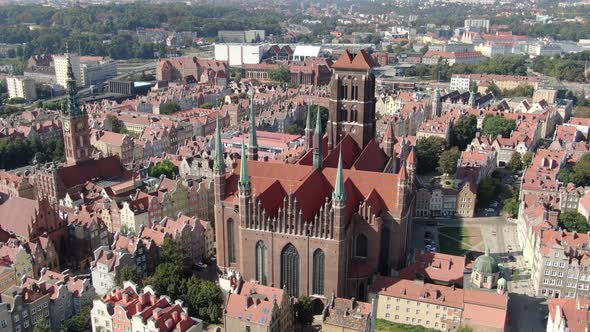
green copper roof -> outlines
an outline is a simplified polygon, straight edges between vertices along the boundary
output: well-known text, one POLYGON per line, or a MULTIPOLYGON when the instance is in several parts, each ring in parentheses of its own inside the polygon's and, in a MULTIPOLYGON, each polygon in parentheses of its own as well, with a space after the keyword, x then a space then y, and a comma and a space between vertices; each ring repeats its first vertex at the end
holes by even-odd
POLYGON ((489 249, 486 249, 485 254, 478 257, 475 261, 473 267, 473 271, 485 274, 494 274, 499 272, 499 267, 494 257, 489 254, 489 249))
POLYGON ((251 148, 257 148, 256 126, 256 122, 254 109, 253 104, 253 93, 250 100, 250 121, 249 136, 249 140, 248 147, 251 148))
POLYGON ((216 170, 220 170, 224 171, 225 169, 225 163, 223 157, 224 152, 223 151, 223 147, 221 139, 221 130, 220 126, 219 115, 216 119, 215 145, 215 150, 214 169, 216 170))
POLYGON ((239 182, 238 182, 240 190, 250 189, 250 180, 248 174, 247 163, 246 150, 245 145, 242 141, 241 154, 241 158, 239 182))
POLYGON ((346 195, 344 187, 343 165, 341 148, 340 148, 338 165, 336 177, 335 186, 333 194, 333 200, 338 201, 345 201, 346 199, 346 195))
POLYGON ((62 107, 63 113, 70 116, 75 116, 83 114, 84 110, 81 110, 79 100, 77 94, 77 83, 72 68, 69 54, 66 55, 67 63, 67 78, 68 76, 67 85, 67 95, 64 103, 62 107))

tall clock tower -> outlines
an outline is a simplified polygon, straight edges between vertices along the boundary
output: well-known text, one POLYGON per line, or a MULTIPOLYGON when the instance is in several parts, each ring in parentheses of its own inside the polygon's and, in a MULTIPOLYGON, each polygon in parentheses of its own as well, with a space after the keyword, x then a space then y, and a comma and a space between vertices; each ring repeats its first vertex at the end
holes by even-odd
POLYGON ((69 56, 67 53, 68 65, 67 95, 62 108, 62 121, 64 141, 64 147, 66 158, 66 163, 69 165, 79 164, 90 159, 91 155, 90 134, 90 130, 88 120, 88 114, 80 108, 80 103, 77 94, 76 80, 74 76, 69 56))

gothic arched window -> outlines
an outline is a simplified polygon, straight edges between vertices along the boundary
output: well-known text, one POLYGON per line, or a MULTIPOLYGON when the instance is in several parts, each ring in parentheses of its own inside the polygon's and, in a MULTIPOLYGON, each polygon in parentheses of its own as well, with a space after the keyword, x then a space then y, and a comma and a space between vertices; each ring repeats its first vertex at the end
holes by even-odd
POLYGON ((358 100, 358 81, 355 77, 352 82, 352 94, 351 99, 354 100, 358 100))
POLYGON ((359 234, 356 239, 355 244, 355 256, 358 257, 367 257, 367 252, 368 242, 367 237, 363 234, 359 234))
POLYGON ((227 221, 227 237, 228 259, 229 263, 235 263, 236 261, 235 248, 235 223, 231 217, 227 221))
POLYGON ((324 294, 324 284, 325 262, 325 257, 324 253, 321 249, 317 249, 313 255, 313 288, 312 290, 313 294, 322 295, 324 294))
POLYGON ((291 244, 287 244, 282 251, 281 256, 281 286, 285 286, 290 296, 298 297, 299 275, 299 255, 297 249, 291 244))
POLYGON ((256 243, 256 280, 261 284, 266 285, 266 263, 267 249, 263 241, 261 240, 256 243))

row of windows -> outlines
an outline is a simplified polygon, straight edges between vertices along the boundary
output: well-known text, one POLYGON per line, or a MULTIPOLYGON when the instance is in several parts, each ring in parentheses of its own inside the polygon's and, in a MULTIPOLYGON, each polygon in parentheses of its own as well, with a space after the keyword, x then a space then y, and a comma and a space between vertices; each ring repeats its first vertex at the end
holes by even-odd
MULTIPOLYGON (((421 325, 422 323, 422 319, 418 318, 418 319, 415 318, 405 317, 405 322, 407 323, 411 323, 421 325)), ((426 327, 432 326, 431 325, 431 323, 428 319, 425 323, 426 327)), ((434 322, 433 326, 438 329, 439 324, 438 322, 434 322)), ((445 329, 446 328, 446 324, 442 323, 440 328, 445 329)), ((395 320, 400 320, 400 316, 399 315, 395 315, 395 320)), ((388 313, 386 313, 385 317, 390 319, 391 315, 388 313)))

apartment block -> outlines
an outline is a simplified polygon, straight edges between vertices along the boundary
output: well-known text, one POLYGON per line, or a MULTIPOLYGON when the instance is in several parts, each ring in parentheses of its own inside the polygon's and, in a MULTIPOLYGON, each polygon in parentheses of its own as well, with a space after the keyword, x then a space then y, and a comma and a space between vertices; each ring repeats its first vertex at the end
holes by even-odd
POLYGON ((35 82, 32 78, 24 77, 16 77, 12 76, 6 78, 8 94, 9 94, 9 98, 23 98, 28 101, 32 101, 37 99, 36 89, 35 86, 35 82))

